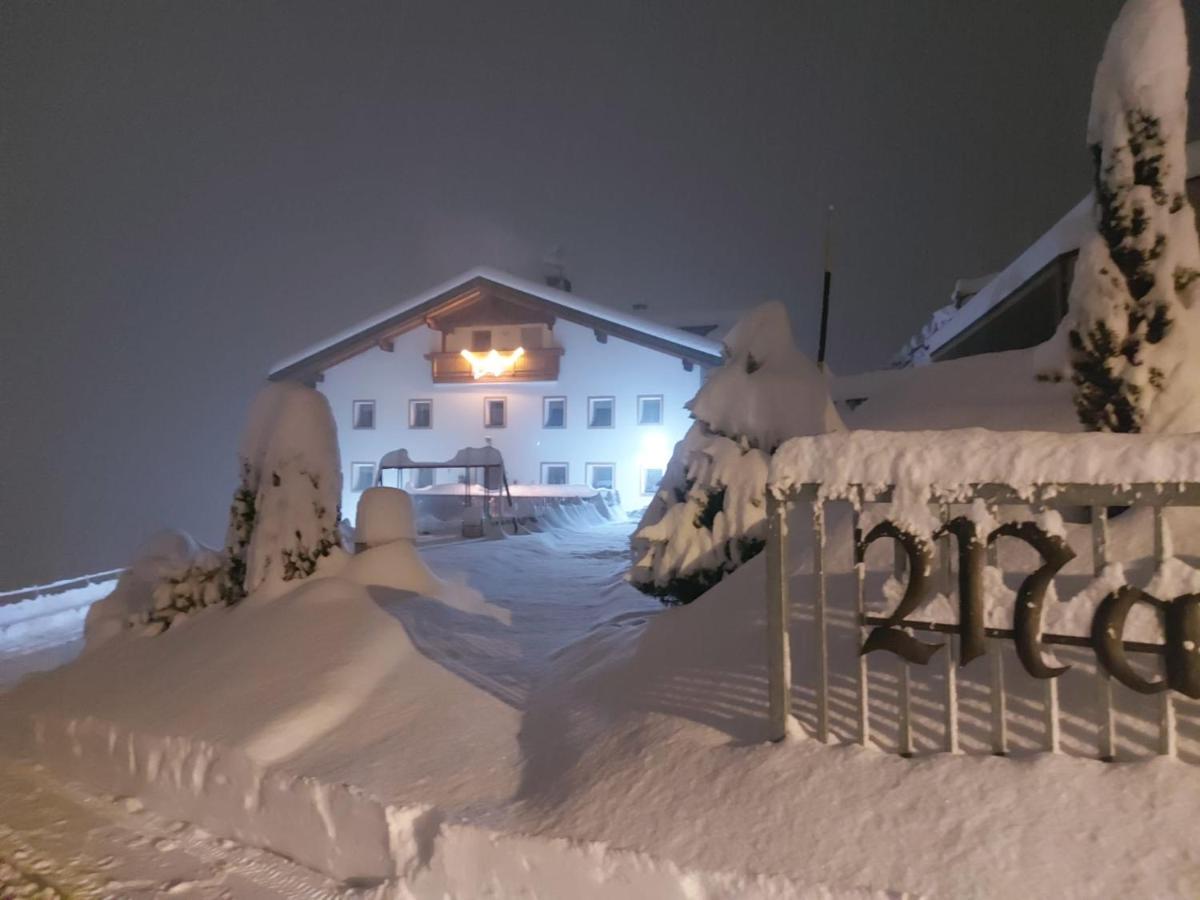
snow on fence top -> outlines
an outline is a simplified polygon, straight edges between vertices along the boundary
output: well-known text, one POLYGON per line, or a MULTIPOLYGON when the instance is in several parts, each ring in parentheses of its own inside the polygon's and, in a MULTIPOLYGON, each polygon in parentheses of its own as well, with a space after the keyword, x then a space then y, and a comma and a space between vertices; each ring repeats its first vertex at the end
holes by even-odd
POLYGON ((819 496, 825 499, 851 498, 859 487, 875 495, 895 486, 913 499, 946 501, 970 494, 973 484, 1002 484, 1031 500, 1044 486, 1078 484, 1116 486, 1200 482, 1200 435, 1157 435, 1101 433, 1002 432, 971 428, 945 431, 888 432, 862 430, 793 438, 779 447, 772 460, 767 487, 779 497, 806 485, 820 485, 819 496))

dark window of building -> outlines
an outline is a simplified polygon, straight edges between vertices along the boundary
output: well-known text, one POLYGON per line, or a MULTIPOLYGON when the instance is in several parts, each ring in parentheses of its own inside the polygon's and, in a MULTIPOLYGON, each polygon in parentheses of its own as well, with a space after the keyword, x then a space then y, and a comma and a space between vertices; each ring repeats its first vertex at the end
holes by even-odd
POLYGON ((541 463, 541 480, 543 484, 550 485, 566 485, 568 482, 568 464, 564 463, 541 463))
POLYGON ((543 427, 548 428, 565 428, 565 411, 566 401, 564 397, 544 397, 543 402, 543 427))
POLYGON ((352 421, 353 429, 375 429, 375 401, 371 400, 355 400, 352 406, 352 421))
POLYGON ((417 400, 410 400, 409 409, 409 424, 410 428, 419 428, 423 429, 432 427, 432 400, 426 399, 421 399, 417 400))
POLYGON ((614 426, 614 397, 588 397, 588 428, 609 428, 614 426))

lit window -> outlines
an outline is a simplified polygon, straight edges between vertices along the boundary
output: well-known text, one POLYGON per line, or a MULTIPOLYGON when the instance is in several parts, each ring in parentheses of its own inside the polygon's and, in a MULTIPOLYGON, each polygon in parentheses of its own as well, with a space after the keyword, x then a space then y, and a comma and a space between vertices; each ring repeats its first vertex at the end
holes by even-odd
POLYGON ((599 490, 606 489, 611 491, 614 487, 614 465, 610 463, 586 463, 586 476, 587 484, 594 489, 599 490))
POLYGON ((663 418, 663 397, 660 395, 638 396, 638 425, 661 425, 663 418))
POLYGON ((566 485, 568 482, 568 463, 541 463, 541 483, 548 485, 566 485))
POLYGON ((489 428, 502 428, 506 426, 506 398, 486 397, 484 401, 484 427, 489 428))
POLYGON ((352 405, 352 427, 355 429, 375 429, 375 401, 371 400, 355 400, 352 405))
POLYGON ((611 428, 614 424, 614 408, 615 402, 613 397, 588 397, 588 428, 611 428))
POLYGON ((645 496, 655 494, 663 476, 663 468, 646 468, 642 470, 642 492, 645 496))
POLYGON ((566 402, 565 397, 544 397, 543 402, 543 427, 548 428, 565 428, 566 402))
POLYGON ((409 428, 432 428, 432 400, 426 399, 417 399, 409 401, 409 428))
POLYGON ((430 468, 416 469, 414 481, 414 487, 419 488, 425 488, 430 487, 434 484, 435 474, 435 470, 430 468))
POLYGON ((374 486, 375 478, 375 464, 367 462, 355 462, 351 464, 351 490, 354 492, 360 492, 368 489, 374 486))
POLYGON ((491 330, 476 330, 471 332, 471 350, 475 352, 484 351, 489 351, 492 347, 492 334, 491 330))

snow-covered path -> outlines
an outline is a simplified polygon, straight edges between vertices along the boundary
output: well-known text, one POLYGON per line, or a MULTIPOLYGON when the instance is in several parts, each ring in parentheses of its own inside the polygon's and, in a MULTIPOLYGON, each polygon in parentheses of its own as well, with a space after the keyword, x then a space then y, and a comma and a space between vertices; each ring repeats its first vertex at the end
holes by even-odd
POLYGON ((559 530, 504 541, 449 544, 422 550, 423 558, 440 577, 464 581, 485 596, 490 604, 507 613, 508 621, 475 614, 447 615, 446 604, 418 599, 389 605, 389 611, 403 622, 412 640, 423 653, 514 708, 521 711, 529 691, 552 654, 601 624, 623 616, 646 616, 663 609, 658 602, 641 594, 624 581, 632 522, 614 522, 579 530, 559 530))
POLYGON ((200 900, 294 898, 320 900, 353 896, 325 877, 269 853, 215 837, 181 822, 169 822, 142 809, 138 801, 100 797, 75 786, 64 785, 38 766, 0 758, 0 898, 151 898, 167 896, 200 900))

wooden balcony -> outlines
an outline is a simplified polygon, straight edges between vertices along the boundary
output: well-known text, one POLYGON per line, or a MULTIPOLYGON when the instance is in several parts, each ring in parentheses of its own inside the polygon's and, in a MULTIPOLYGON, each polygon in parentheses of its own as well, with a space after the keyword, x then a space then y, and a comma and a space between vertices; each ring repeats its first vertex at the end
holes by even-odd
POLYGON ((436 384, 459 383, 501 383, 557 381, 559 373, 560 359, 565 351, 561 347, 526 349, 516 361, 511 371, 499 376, 485 375, 475 379, 470 362, 457 352, 436 352, 425 354, 431 362, 432 381, 436 384))

